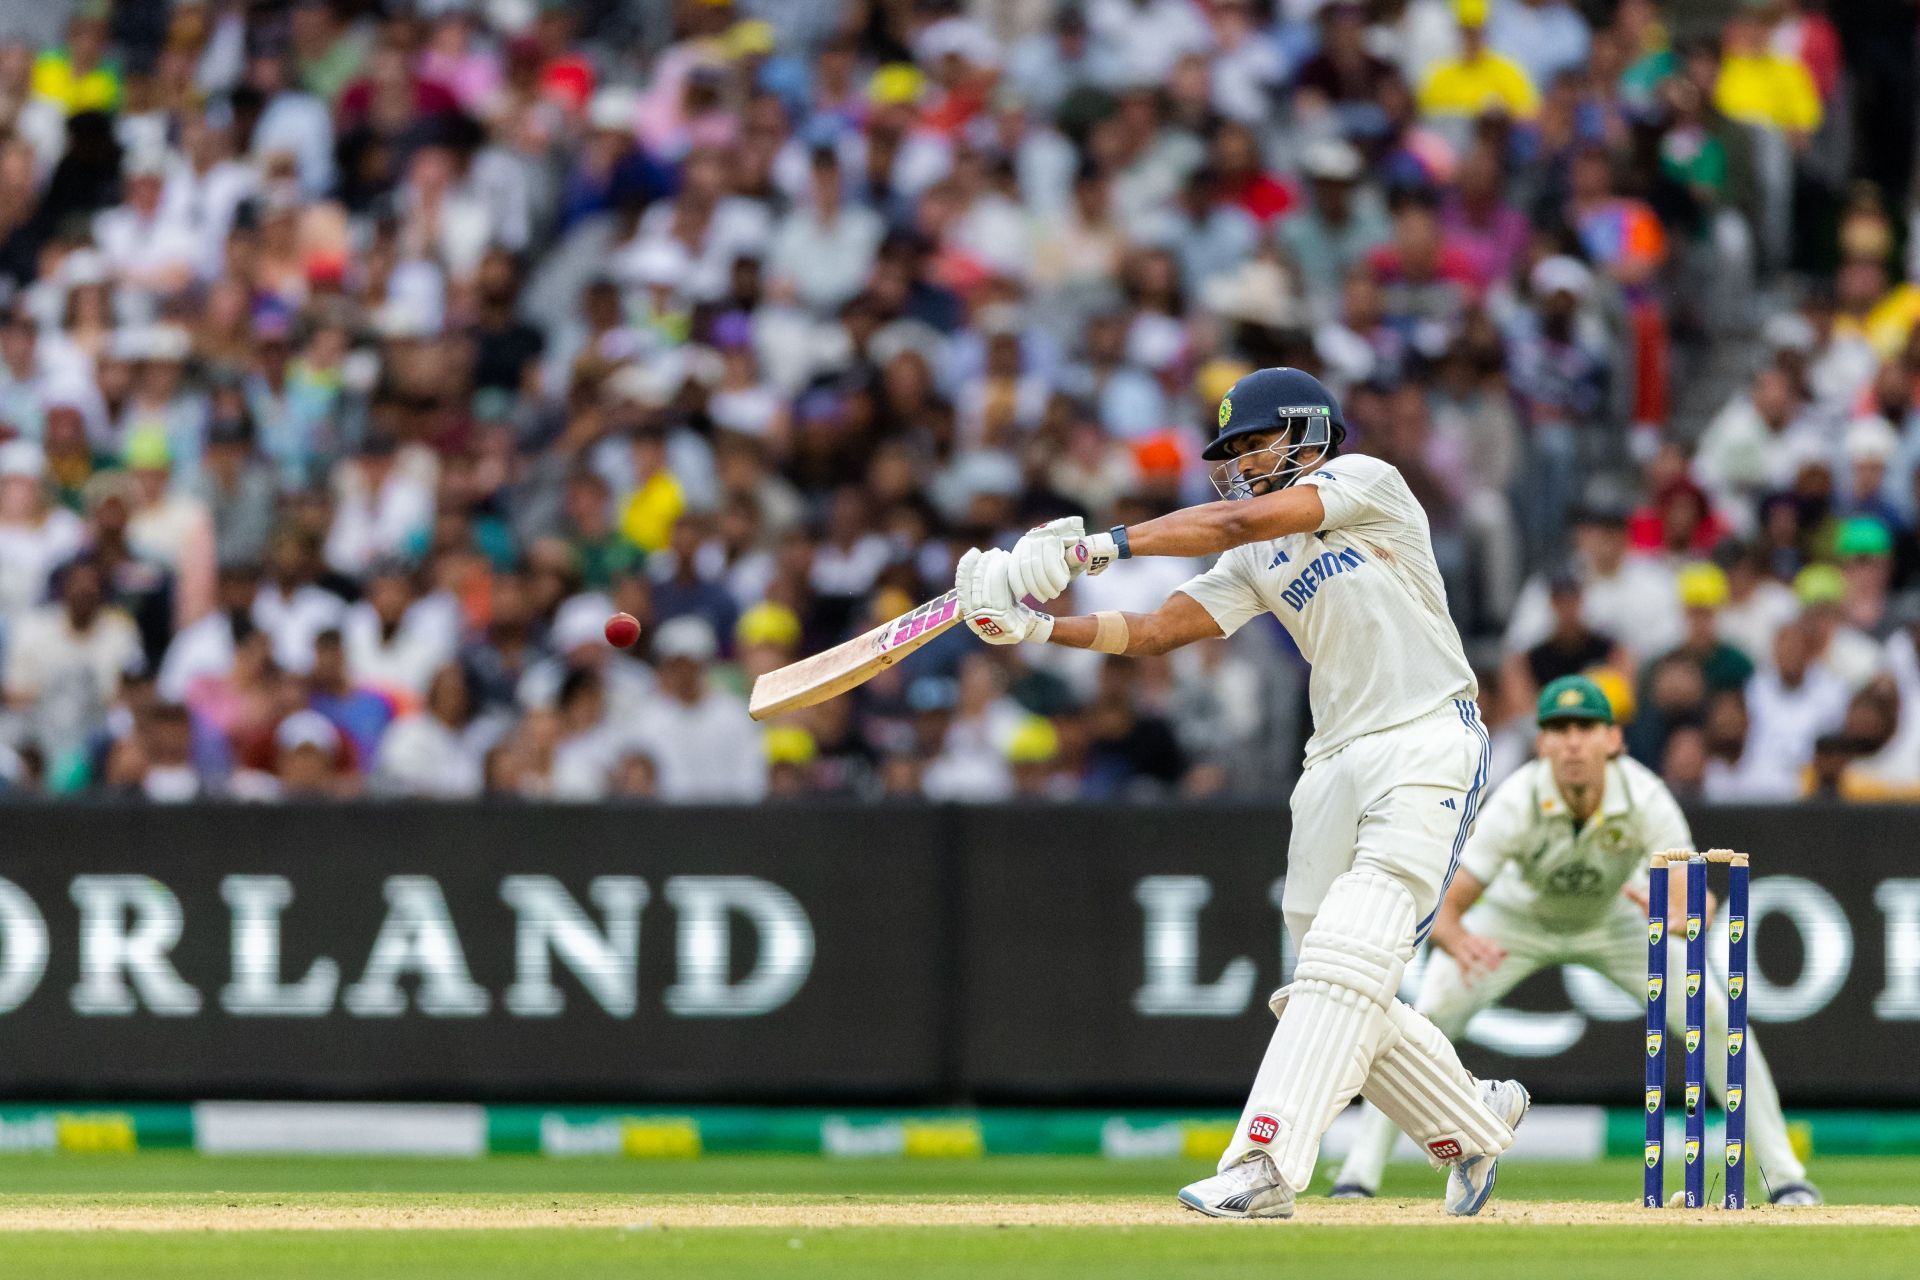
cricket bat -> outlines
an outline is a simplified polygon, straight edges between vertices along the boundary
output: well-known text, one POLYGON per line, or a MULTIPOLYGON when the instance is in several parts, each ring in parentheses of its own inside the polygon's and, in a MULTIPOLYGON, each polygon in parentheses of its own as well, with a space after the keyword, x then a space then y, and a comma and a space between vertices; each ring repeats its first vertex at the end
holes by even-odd
POLYGON ((749 701, 749 715, 756 721, 826 701, 859 686, 961 622, 957 591, 950 591, 866 633, 820 653, 757 677, 749 701))

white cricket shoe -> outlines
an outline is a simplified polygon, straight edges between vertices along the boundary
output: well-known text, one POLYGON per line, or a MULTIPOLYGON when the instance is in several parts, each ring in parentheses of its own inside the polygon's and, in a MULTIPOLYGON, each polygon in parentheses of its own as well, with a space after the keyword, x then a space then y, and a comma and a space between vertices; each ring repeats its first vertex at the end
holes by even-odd
POLYGON ((1178 1193, 1179 1200, 1188 1208, 1216 1218, 1290 1218, 1294 1211, 1295 1193, 1278 1175, 1266 1153, 1256 1152, 1246 1160, 1220 1173, 1188 1185, 1178 1193))
POLYGON ((1817 1188, 1808 1182, 1792 1182, 1774 1189, 1770 1196, 1770 1203, 1777 1206, 1798 1207, 1818 1206, 1824 1203, 1823 1198, 1817 1188))
MULTIPOLYGON (((1461 1160, 1455 1163, 1449 1173, 1444 1203, 1448 1213, 1455 1216, 1472 1216, 1480 1211, 1490 1197, 1497 1177, 1497 1157, 1482 1155, 1461 1160)), ((1517 1129, 1530 1107, 1530 1093, 1517 1081, 1480 1081, 1481 1100, 1512 1129, 1517 1129)))

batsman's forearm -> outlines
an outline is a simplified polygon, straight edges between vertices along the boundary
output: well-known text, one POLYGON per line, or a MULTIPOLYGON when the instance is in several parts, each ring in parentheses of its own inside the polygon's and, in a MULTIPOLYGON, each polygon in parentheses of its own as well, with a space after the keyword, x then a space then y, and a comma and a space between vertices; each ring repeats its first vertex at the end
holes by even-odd
POLYGON ((1126 528, 1132 555, 1194 557, 1216 554, 1256 541, 1318 530, 1326 515, 1316 486, 1294 487, 1239 501, 1218 501, 1184 509, 1126 528))
POLYGON ((1131 553, 1136 556, 1164 556, 1197 557, 1220 553, 1254 539, 1242 510, 1246 503, 1219 501, 1176 511, 1127 528, 1131 553))
MULTIPOLYGON (((1122 656, 1145 656, 1165 653, 1179 645, 1164 637, 1164 628, 1159 627, 1153 615, 1122 613, 1122 617, 1127 625, 1127 640, 1122 656)), ((1093 649, 1098 627, 1098 621, 1092 616, 1057 617, 1047 643, 1080 649, 1093 649)))

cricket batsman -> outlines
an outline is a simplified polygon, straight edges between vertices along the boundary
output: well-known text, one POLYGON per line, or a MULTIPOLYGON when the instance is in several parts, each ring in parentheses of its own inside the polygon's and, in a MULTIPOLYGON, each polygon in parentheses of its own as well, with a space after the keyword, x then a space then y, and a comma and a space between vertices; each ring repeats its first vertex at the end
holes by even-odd
POLYGON ((1476 683, 1449 615, 1425 515, 1397 468, 1375 458, 1339 453, 1346 431, 1340 407, 1317 379, 1297 369, 1272 367, 1238 380, 1220 406, 1218 435, 1204 451, 1224 499, 1091 536, 1072 518, 1028 532, 1011 550, 967 551, 958 565, 956 587, 967 625, 989 643, 1043 642, 1121 655, 1159 654, 1199 640, 1229 636, 1264 612, 1277 616, 1311 666, 1310 698, 1315 728, 1295 790, 1283 914, 1298 951, 1293 981, 1269 999, 1278 1023, 1217 1174, 1182 1189, 1179 1200, 1203 1214, 1231 1218, 1288 1218, 1312 1174, 1323 1135, 1342 1108, 1362 1093, 1419 1142, 1436 1168, 1449 1168, 1445 1205, 1453 1215, 1477 1214, 1492 1193, 1497 1162, 1530 1103, 1518 1082, 1481 1082, 1468 1073, 1439 1027, 1396 997, 1406 963, 1431 928, 1457 868, 1487 779, 1489 742, 1475 708, 1476 683), (1097 572, 1133 556, 1215 556, 1215 567, 1185 583, 1154 613, 1049 618, 1024 602, 1054 600, 1078 571, 1097 572))
MULTIPOLYGON (((1415 1007, 1451 1038, 1462 1034, 1471 1018, 1541 968, 1577 963, 1596 970, 1638 1001, 1646 996, 1647 868, 1651 852, 1694 848, 1686 818, 1656 774, 1625 755, 1609 701, 1597 683, 1577 674, 1550 682, 1537 700, 1537 756, 1498 787, 1485 805, 1431 933, 1433 952, 1415 1007)), ((1747 1137, 1775 1205, 1810 1205, 1822 1202, 1791 1146, 1775 1083, 1751 1029, 1747 1037, 1747 1137)), ((1395 1137, 1394 1121, 1375 1108, 1367 1108, 1360 1135, 1334 1182, 1336 1199, 1375 1195, 1395 1137)), ((1708 980, 1706 1033, 1710 1044, 1725 1041, 1727 1012, 1723 986, 1708 980)), ((1669 941, 1667 982, 1677 992, 1686 979, 1685 937, 1678 930, 1669 941)), ((1725 1103, 1725 1056, 1707 1054, 1707 1081, 1713 1096, 1725 1103)), ((1675 877, 1671 918, 1684 918, 1685 877, 1675 877)), ((1684 1032, 1684 1003, 1674 1000, 1670 1010, 1674 1038, 1684 1032)))

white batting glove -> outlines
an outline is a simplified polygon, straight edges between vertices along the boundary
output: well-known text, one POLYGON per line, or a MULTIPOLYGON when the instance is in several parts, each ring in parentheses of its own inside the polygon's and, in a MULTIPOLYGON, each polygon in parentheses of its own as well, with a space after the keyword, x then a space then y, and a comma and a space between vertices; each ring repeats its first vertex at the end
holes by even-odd
POLYGON ((1053 600, 1063 593, 1074 575, 1087 567, 1086 558, 1072 554, 1087 537, 1081 517, 1067 517, 1030 530, 1020 538, 1011 551, 1008 573, 1010 587, 1015 600, 1030 597, 1044 603, 1053 600))
POLYGON ((956 568, 956 585, 960 607, 966 626, 985 642, 998 645, 1015 644, 1025 641, 1045 642, 1051 635, 1054 620, 1027 607, 1014 596, 1008 584, 1008 553, 1001 550, 982 551, 976 548, 965 553, 956 568))

